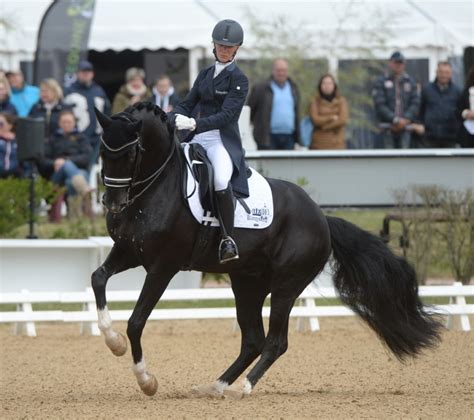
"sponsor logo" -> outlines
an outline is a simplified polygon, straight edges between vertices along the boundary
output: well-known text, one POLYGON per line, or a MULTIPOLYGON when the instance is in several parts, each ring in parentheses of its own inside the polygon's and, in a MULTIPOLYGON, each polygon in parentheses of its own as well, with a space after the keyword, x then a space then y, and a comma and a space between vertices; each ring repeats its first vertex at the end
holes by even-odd
POLYGON ((252 208, 250 214, 247 214, 247 220, 251 220, 255 222, 267 223, 269 220, 270 215, 271 217, 270 210, 264 204, 264 208, 252 208))

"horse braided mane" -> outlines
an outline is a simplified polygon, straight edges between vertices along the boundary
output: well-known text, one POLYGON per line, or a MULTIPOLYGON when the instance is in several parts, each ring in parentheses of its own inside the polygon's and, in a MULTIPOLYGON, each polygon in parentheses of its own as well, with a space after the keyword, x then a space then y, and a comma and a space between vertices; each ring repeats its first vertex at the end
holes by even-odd
POLYGON ((144 109, 148 112, 153 112, 154 115, 159 117, 163 123, 167 123, 169 119, 166 112, 165 112, 159 107, 153 103, 149 101, 142 101, 126 108, 126 109, 122 112, 131 116, 144 109))

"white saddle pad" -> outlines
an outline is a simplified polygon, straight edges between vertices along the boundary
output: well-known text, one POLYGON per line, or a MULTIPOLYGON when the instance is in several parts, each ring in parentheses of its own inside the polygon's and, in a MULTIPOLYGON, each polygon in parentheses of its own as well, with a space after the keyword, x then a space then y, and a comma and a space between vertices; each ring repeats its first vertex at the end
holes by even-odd
MULTIPOLYGON (((269 227, 273 220, 273 201, 272 192, 267 180, 251 167, 252 174, 248 179, 250 196, 244 200, 250 210, 250 215, 245 209, 238 200, 235 212, 234 228, 263 229, 269 227)), ((193 215, 198 222, 209 226, 218 227, 220 226, 218 219, 208 211, 206 215, 200 203, 199 194, 199 185, 189 167, 188 166, 187 189, 187 194, 189 206, 193 215)), ((186 158, 190 166, 200 164, 195 161, 191 162, 189 158, 189 144, 183 146, 186 158)))

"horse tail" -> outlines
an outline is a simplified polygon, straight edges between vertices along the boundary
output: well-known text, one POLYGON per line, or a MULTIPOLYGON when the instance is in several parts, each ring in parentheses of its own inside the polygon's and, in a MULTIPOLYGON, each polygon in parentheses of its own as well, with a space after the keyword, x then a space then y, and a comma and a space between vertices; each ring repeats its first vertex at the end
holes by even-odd
POLYGON ((398 359, 402 361, 408 356, 417 356, 422 350, 436 346, 440 340, 440 332, 443 327, 438 317, 426 311, 418 296, 418 286, 415 271, 406 260, 396 255, 377 237, 340 218, 327 217, 330 231, 334 261, 334 270, 333 281, 342 301, 363 319, 377 334, 398 359))

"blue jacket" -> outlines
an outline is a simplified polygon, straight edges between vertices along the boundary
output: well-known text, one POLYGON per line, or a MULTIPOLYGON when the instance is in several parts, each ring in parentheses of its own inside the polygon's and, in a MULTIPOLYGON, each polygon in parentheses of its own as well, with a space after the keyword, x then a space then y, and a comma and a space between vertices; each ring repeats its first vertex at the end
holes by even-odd
POLYGON ((392 123, 395 117, 402 117, 413 121, 418 117, 420 102, 420 98, 415 81, 409 75, 405 73, 398 80, 398 86, 393 74, 384 75, 378 78, 375 83, 372 94, 376 115, 380 122, 392 123), (398 90, 401 101, 401 111, 400 116, 396 114, 395 106, 396 102, 397 92, 398 90))
POLYGON ((107 115, 111 114, 111 104, 105 92, 95 81, 89 87, 77 81, 65 90, 65 102, 73 106, 73 111, 77 119, 77 126, 79 131, 88 138, 94 144, 99 141, 99 137, 102 132, 100 125, 97 122, 94 110, 94 106, 107 115))
POLYGON ((35 86, 29 85, 25 83, 22 89, 18 89, 12 88, 12 93, 10 98, 10 102, 14 105, 17 111, 19 117, 26 117, 30 111, 33 105, 39 101, 40 97, 40 89, 35 86))
POLYGON ((461 95, 461 89, 454 84, 450 82, 446 89, 441 90, 439 86, 436 81, 426 84, 423 88, 422 93, 420 113, 420 121, 424 124, 426 132, 426 137, 430 139, 437 139, 456 140, 458 129, 458 122, 456 112, 457 108, 457 104, 461 95))
POLYGON ((173 113, 194 117, 196 121, 196 134, 219 128, 223 143, 233 162, 234 170, 231 180, 232 187, 237 196, 248 197, 249 193, 244 156, 238 124, 238 120, 246 99, 248 91, 248 79, 233 62, 214 78, 215 66, 213 65, 202 70, 199 74, 191 90, 183 101, 174 108, 173 113))

